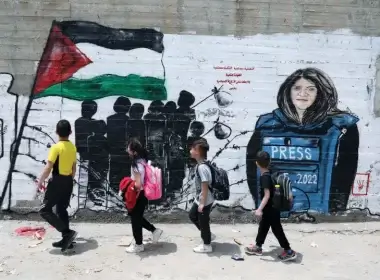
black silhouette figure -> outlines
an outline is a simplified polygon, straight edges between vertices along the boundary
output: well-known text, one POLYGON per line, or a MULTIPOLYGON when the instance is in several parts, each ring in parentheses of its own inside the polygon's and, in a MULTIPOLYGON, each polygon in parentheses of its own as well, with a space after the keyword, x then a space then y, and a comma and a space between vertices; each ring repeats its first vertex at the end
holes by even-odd
POLYGON ((191 123, 190 128, 190 135, 188 138, 188 149, 190 149, 193 142, 198 140, 202 138, 201 136, 204 132, 205 131, 205 127, 203 123, 198 121, 195 121, 191 123))
POLYGON ((187 139, 187 146, 186 153, 188 160, 188 168, 193 167, 196 165, 196 161, 194 159, 190 158, 189 152, 194 141, 196 141, 202 138, 201 136, 204 132, 205 131, 205 127, 203 123, 198 121, 195 121, 191 123, 190 128, 190 135, 187 139))
POLYGON ((106 136, 105 135, 107 131, 107 127, 106 123, 102 119, 97 121, 93 121, 91 124, 92 135, 88 137, 88 142, 89 162, 88 166, 89 172, 88 188, 89 190, 88 197, 94 202, 99 199, 99 196, 105 196, 105 189, 107 182, 107 177, 109 166, 109 149, 106 136))
POLYGON ((175 121, 175 117, 177 106, 175 102, 173 101, 168 101, 165 105, 163 109, 163 112, 166 118, 166 124, 167 134, 170 134, 173 130, 173 122, 175 121))
POLYGON ((159 162, 163 161, 164 157, 164 151, 165 123, 166 119, 163 113, 163 109, 164 105, 161 101, 156 100, 151 103, 148 109, 148 114, 145 115, 144 118, 146 124, 147 134, 147 146, 151 159, 159 162))
POLYGON ((173 129, 181 138, 183 150, 187 148, 187 136, 191 120, 195 120, 195 110, 189 107, 195 102, 194 96, 189 92, 184 90, 180 92, 180 94, 177 103, 179 107, 178 107, 174 116, 173 129))
POLYGON ((146 147, 146 129, 144 120, 142 119, 145 109, 143 105, 139 103, 134 103, 131 107, 129 111, 130 118, 128 122, 127 123, 127 129, 126 127, 127 135, 127 141, 128 143, 129 139, 134 138, 138 139, 143 146, 146 147))
POLYGON ((189 92, 182 90, 177 101, 178 107, 177 109, 175 103, 171 101, 166 104, 164 108, 164 113, 167 119, 167 133, 165 138, 166 142, 167 168, 167 177, 168 182, 166 190, 166 194, 168 199, 174 198, 176 191, 181 190, 185 176, 185 169, 188 151, 186 151, 187 147, 187 135, 191 121, 195 119, 195 110, 189 107, 195 102, 194 96, 189 92))
POLYGON ((183 159, 183 152, 182 142, 180 136, 175 132, 174 128, 175 118, 177 107, 176 102, 170 101, 165 104, 164 109, 164 113, 166 117, 166 123, 165 152, 167 158, 167 162, 166 177, 168 183, 166 187, 166 197, 168 202, 175 197, 174 191, 179 190, 182 186, 182 182, 178 182, 178 177, 182 176, 181 170, 177 173, 178 167, 178 163, 180 167, 183 163, 179 161, 183 159))
POLYGON ((195 98, 192 93, 189 92, 185 90, 182 90, 179 95, 179 97, 177 103, 179 107, 177 110, 177 114, 182 114, 189 118, 191 121, 194 120, 195 120, 195 110, 190 107, 195 103, 195 98))
POLYGON ((110 159, 109 176, 110 187, 116 192, 118 191, 120 181, 125 177, 130 175, 130 170, 131 162, 126 150, 127 126, 129 118, 127 115, 131 107, 131 101, 126 97, 118 97, 114 104, 113 108, 115 113, 107 118, 107 137, 110 155, 110 159))
POLYGON ((91 124, 95 121, 92 117, 96 114, 97 110, 97 103, 92 100, 84 100, 81 105, 81 113, 82 117, 78 118, 75 122, 75 142, 77 150, 80 156, 81 160, 88 160, 89 156, 87 142, 88 144, 88 138, 92 133, 91 129, 92 125, 91 124))

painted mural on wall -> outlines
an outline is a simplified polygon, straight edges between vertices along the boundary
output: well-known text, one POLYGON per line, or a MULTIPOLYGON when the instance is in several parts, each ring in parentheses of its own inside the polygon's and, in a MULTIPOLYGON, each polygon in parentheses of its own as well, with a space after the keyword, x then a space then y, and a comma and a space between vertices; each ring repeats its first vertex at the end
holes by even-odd
MULTIPOLYGON (((10 161, 10 148, 17 136, 18 117, 17 116, 19 100, 19 96, 11 92, 10 90, 13 80, 12 75, 5 73, 0 73, 0 94, 1 98, 0 109, 0 163, 2 167, 0 171, 0 183, 3 187, 7 178, 10 161)), ((9 192, 2 192, 1 196, 4 201, 8 204, 10 203, 11 195, 9 192)))
POLYGON ((263 149, 271 155, 273 170, 288 174, 293 183, 294 201, 294 207, 298 210, 314 210, 322 212, 332 212, 346 210, 349 197, 356 175, 358 162, 359 136, 357 124, 359 120, 354 114, 338 109, 338 94, 333 82, 327 74, 316 68, 307 68, 294 71, 280 86, 277 96, 277 109, 270 113, 261 115, 256 123, 255 130, 247 146, 247 175, 249 188, 257 204, 258 198, 258 173, 254 160, 257 151, 263 149))
MULTIPOLYGON (((93 22, 73 21, 53 21, 51 29, 36 74, 31 96, 19 96, 10 90, 13 78, 10 74, 0 74, 0 93, 2 97, 0 116, 0 134, 1 194, 1 208, 22 207, 34 200, 35 181, 45 162, 49 146, 56 142, 55 125, 60 118, 68 119, 74 125, 72 139, 78 150, 78 169, 71 207, 71 214, 80 209, 119 211, 124 209, 121 199, 117 196, 118 184, 123 176, 129 176, 131 162, 125 150, 125 144, 132 137, 137 137, 149 151, 150 157, 163 170, 164 194, 162 200, 150 202, 151 211, 162 211, 178 208, 187 210, 194 197, 192 182, 194 175, 194 163, 189 157, 189 148, 194 140, 204 137, 210 142, 209 160, 214 161, 228 172, 231 185, 231 199, 217 204, 222 207, 239 207, 248 210, 258 206, 258 173, 254 160, 257 150, 264 149, 272 155, 272 169, 288 174, 292 181, 295 198, 293 213, 323 212, 328 213, 353 209, 369 209, 367 196, 371 191, 372 171, 360 162, 360 148, 367 139, 359 138, 360 127, 363 123, 362 111, 350 110, 340 101, 345 99, 341 81, 332 78, 328 66, 325 72, 304 63, 278 75, 279 64, 274 64, 275 74, 262 62, 259 54, 244 53, 240 40, 225 37, 211 38, 203 36, 167 35, 153 29, 118 29, 106 27, 93 22), (229 53, 222 43, 242 50, 238 58, 235 53, 228 58, 229 53), (221 76, 230 77, 221 84, 217 82, 221 76), (239 80, 244 70, 244 83, 239 80), (277 91, 277 109, 275 103, 277 91)), ((262 44, 260 37, 243 39, 252 44, 262 44)))
MULTIPOLYGON (((38 67, 32 93, 28 101, 20 135, 14 135, 18 158, 11 159, 11 174, 19 173, 28 176, 31 193, 39 171, 45 160, 42 156, 55 141, 53 121, 45 128, 39 125, 31 125, 35 112, 42 112, 41 105, 47 112, 46 103, 48 98, 59 97, 61 103, 70 100, 76 104, 74 110, 81 114, 74 122, 74 139, 78 152, 77 207, 96 210, 117 209, 124 209, 122 200, 117 196, 119 183, 123 177, 130 176, 130 160, 126 152, 126 142, 133 137, 137 137, 148 149, 151 160, 160 166, 163 171, 164 189, 163 199, 154 203, 168 208, 183 200, 183 185, 187 169, 194 164, 189 157, 189 148, 193 141, 214 131, 215 139, 227 139, 231 133, 230 127, 217 121, 213 127, 206 133, 204 123, 196 120, 195 106, 213 97, 218 107, 225 108, 233 101, 225 97, 230 94, 215 87, 211 90, 211 94, 200 100, 196 100, 193 94, 185 90, 179 92, 177 100, 168 100, 165 84, 165 68, 162 59, 164 51, 163 34, 152 29, 141 29, 133 30, 108 28, 95 23, 78 21, 62 22, 54 21, 41 60, 38 67), (96 118, 99 99, 115 97, 111 112, 106 118, 96 118), (24 156, 34 161, 29 164, 25 164, 24 156), (25 137, 32 132, 39 135, 35 137, 25 137), (29 143, 32 138, 36 143, 29 143), (109 67, 103 66, 106 61, 109 67)), ((5 184, 4 193, 11 191, 13 176, 5 184)), ((63 110, 56 101, 51 111, 56 112, 63 110)), ((52 116, 53 119, 62 116, 61 112, 52 116)))

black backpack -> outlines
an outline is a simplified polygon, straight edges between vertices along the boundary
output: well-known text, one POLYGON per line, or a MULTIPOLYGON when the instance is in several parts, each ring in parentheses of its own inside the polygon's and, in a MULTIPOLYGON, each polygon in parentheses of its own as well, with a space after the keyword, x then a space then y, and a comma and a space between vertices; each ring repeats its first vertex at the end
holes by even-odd
MULTIPOLYGON (((212 163, 208 161, 207 161, 203 164, 206 164, 210 169, 212 177, 212 182, 210 188, 215 200, 221 201, 228 200, 230 196, 230 186, 228 177, 227 173, 224 169, 217 167, 215 163, 212 163)), ((199 177, 198 170, 198 166, 197 164, 197 168, 196 172, 199 177)))
POLYGON ((271 174, 272 181, 274 185, 279 185, 280 187, 280 197, 275 197, 275 194, 274 196, 273 207, 281 211, 290 211, 292 207, 291 202, 292 194, 292 190, 291 181, 288 176, 282 173, 278 172, 271 174))

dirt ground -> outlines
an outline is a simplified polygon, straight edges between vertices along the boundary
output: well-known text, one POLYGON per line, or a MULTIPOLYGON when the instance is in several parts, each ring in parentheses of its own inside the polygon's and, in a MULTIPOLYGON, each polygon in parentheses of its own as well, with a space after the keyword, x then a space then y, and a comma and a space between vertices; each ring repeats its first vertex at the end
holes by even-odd
MULTIPOLYGON (((63 255, 60 251, 51 247, 51 243, 59 238, 59 234, 44 223, 20 221, 0 221, 0 279, 34 280, 92 279, 126 280, 143 279, 204 279, 229 279, 233 280, 244 279, 252 280, 256 277, 268 280, 285 278, 290 279, 324 280, 335 279, 343 280, 348 279, 378 280, 380 271, 380 222, 341 224, 285 224, 284 228, 292 246, 298 253, 297 261, 286 263, 279 262, 276 257, 280 250, 274 236, 270 233, 264 246, 265 254, 261 257, 245 256, 244 261, 236 261, 230 258, 235 253, 244 255, 242 247, 235 244, 234 239, 238 239, 246 245, 253 242, 257 231, 257 225, 212 225, 212 231, 218 236, 213 245, 214 250, 212 254, 201 255, 193 253, 192 248, 200 243, 200 237, 195 227, 190 224, 164 224, 156 225, 165 231, 160 243, 146 245, 146 251, 138 255, 126 254, 124 246, 132 239, 130 224, 110 224, 76 223, 72 225, 80 234, 74 249, 70 253, 63 255), (45 237, 40 241, 27 236, 16 236, 15 229, 25 226, 43 226, 47 229, 45 237)), ((148 239, 150 235, 146 233, 144 238, 148 239)))

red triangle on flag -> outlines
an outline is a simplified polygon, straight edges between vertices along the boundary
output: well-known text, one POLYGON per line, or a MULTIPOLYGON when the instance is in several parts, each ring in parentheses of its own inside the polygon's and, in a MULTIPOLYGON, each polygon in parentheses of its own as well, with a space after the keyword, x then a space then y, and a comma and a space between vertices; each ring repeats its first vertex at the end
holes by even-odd
POLYGON ((38 67, 33 93, 37 94, 52 86, 68 79, 81 68, 93 62, 83 53, 82 53, 72 41, 72 40, 63 34, 58 26, 53 26, 48 39, 41 59, 38 67))

